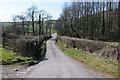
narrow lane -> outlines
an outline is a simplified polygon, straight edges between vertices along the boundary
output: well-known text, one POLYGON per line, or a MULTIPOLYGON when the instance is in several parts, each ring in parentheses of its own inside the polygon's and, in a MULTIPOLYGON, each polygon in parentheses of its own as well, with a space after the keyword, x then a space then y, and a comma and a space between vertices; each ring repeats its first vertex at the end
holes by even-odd
POLYGON ((45 60, 39 63, 36 68, 31 71, 26 77, 27 78, 103 78, 103 76, 102 75, 97 73, 98 72, 94 72, 88 69, 76 61, 75 61, 67 56, 56 47, 56 45, 55 45, 53 40, 48 40, 47 43, 47 49, 46 56, 45 60))

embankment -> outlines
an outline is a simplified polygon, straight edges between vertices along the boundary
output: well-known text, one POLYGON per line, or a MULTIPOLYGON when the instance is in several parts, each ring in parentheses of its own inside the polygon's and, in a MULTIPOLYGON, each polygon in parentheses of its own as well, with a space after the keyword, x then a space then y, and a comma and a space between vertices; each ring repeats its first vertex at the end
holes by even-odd
POLYGON ((102 43, 98 41, 84 39, 74 38, 62 36, 63 37, 59 37, 59 40, 64 43, 66 44, 66 48, 75 48, 79 49, 83 51, 85 51, 94 55, 107 59, 114 61, 117 61, 119 57, 118 58, 118 54, 117 45, 112 45, 104 43, 102 43))
MULTIPOLYGON (((50 38, 49 36, 44 35, 38 36, 40 37, 36 36, 28 36, 30 35, 24 36, 17 36, 13 34, 9 34, 5 35, 4 33, 3 40, 3 48, 8 50, 11 51, 13 52, 11 53, 15 53, 15 55, 27 57, 30 57, 34 60, 38 60, 44 58, 46 49, 46 40, 50 38)), ((18 61, 19 60, 15 61, 18 62, 18 61)))

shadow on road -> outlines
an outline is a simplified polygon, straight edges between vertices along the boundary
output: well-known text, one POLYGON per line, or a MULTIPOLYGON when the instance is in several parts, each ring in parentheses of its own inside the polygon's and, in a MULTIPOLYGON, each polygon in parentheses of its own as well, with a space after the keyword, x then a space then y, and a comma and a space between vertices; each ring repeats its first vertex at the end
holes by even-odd
POLYGON ((42 58, 41 61, 45 61, 49 59, 46 58, 42 58))

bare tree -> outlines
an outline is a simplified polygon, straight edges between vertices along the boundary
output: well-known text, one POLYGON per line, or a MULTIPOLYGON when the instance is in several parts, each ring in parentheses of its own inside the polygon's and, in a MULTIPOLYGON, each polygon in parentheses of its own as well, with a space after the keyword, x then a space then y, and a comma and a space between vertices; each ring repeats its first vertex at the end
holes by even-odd
POLYGON ((33 35, 35 35, 35 30, 34 23, 35 17, 35 13, 37 13, 37 6, 33 5, 32 7, 28 8, 26 14, 27 12, 27 16, 29 16, 30 20, 31 18, 32 24, 33 35))
POLYGON ((22 34, 24 34, 25 36, 26 31, 25 33, 25 28, 26 16, 23 14, 25 13, 22 14, 17 16, 21 22, 22 24, 22 34))
POLYGON ((120 35, 119 37, 120 33, 120 2, 119 0, 118 9, 118 37, 117 35, 118 39, 119 41, 120 39, 120 35))
POLYGON ((12 17, 13 23, 13 29, 15 34, 17 30, 16 31, 17 23, 16 25, 17 19, 17 15, 13 15, 12 17))
POLYGON ((58 30, 58 34, 62 35, 67 36, 82 38, 87 38, 101 40, 113 40, 113 41, 117 40, 115 35, 116 35, 119 29, 118 29, 119 22, 118 24, 116 23, 120 21, 117 21, 117 20, 119 17, 119 8, 117 14, 118 2, 81 2, 77 1, 79 2, 73 2, 64 6, 63 11, 61 16, 56 23, 57 24, 61 25, 62 26, 55 25, 56 30, 58 30), (62 31, 62 32, 60 31, 61 29, 62 31), (118 14, 118 18, 117 17, 118 14))

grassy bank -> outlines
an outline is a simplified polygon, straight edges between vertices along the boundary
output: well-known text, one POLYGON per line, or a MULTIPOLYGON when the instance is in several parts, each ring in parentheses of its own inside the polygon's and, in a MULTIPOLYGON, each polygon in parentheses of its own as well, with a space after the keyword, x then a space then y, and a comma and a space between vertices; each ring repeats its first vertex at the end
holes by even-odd
POLYGON ((41 55, 44 59, 45 56, 46 50, 46 41, 48 40, 45 40, 42 44, 40 50, 40 55, 41 53, 40 57, 41 55))
POLYGON ((39 52, 36 57, 26 57, 17 55, 17 53, 10 52, 13 50, 10 51, 3 48, 2 49, 2 45, 1 44, 0 51, 1 54, 0 59, 0 63, 3 65, 8 65, 12 64, 19 63, 22 65, 26 65, 30 66, 38 63, 39 62, 41 61, 39 59, 41 58, 41 60, 44 58, 46 51, 46 41, 45 39, 39 49, 39 52))
POLYGON ((120 44, 120 42, 109 42, 99 41, 97 42, 109 44, 116 45, 120 44))
POLYGON ((101 59, 92 55, 80 50, 75 49, 71 49, 65 48, 66 44, 65 43, 61 43, 60 41, 54 43, 63 51, 63 52, 71 57, 76 60, 83 63, 87 66, 95 70, 99 71, 103 73, 108 74, 114 77, 118 78, 118 66, 120 66, 120 64, 119 64, 115 62, 110 61, 103 59, 101 59))
POLYGON ((33 61, 31 57, 25 57, 16 55, 16 54, 9 51, 3 48, 0 48, 0 51, 2 55, 2 59, 1 57, 0 61, 3 65, 7 65, 17 63, 23 64, 27 64, 28 66, 38 63, 38 61, 34 60, 33 61))

